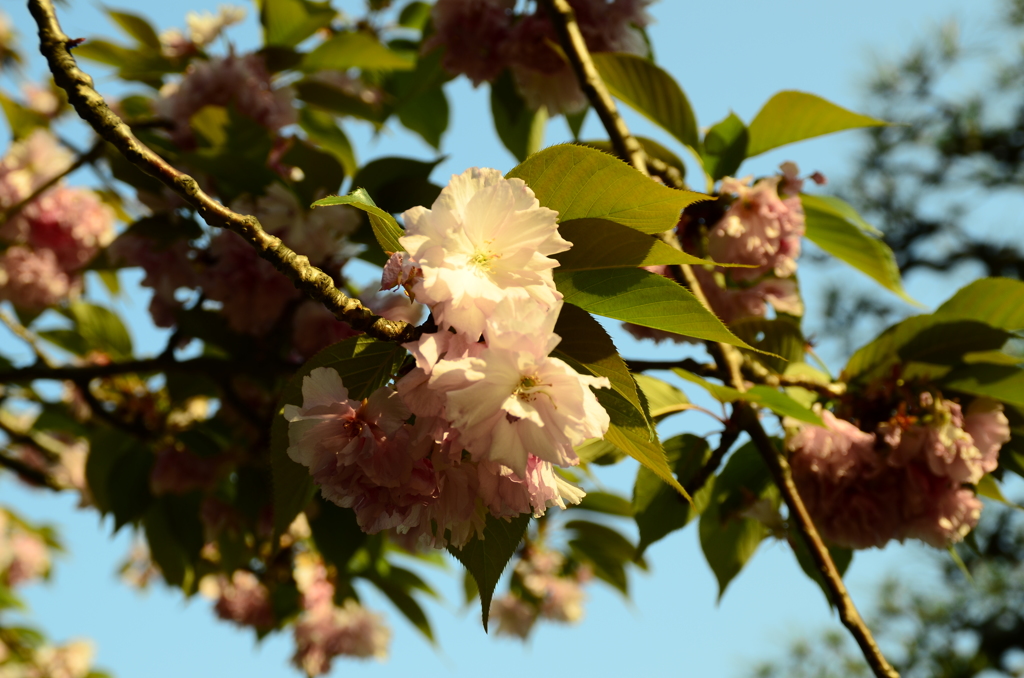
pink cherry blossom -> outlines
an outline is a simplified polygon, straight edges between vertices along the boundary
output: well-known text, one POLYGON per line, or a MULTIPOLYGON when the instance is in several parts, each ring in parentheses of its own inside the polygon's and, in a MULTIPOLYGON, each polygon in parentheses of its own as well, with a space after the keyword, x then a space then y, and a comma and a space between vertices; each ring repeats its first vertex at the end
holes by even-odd
POLYGON ((126 232, 116 239, 106 251, 112 263, 140 267, 146 272, 141 284, 153 290, 153 296, 150 302, 149 311, 156 325, 162 327, 169 327, 176 324, 175 310, 181 306, 174 293, 181 288, 194 288, 199 286, 200 280, 193 257, 194 253, 186 240, 176 239, 169 243, 162 243, 146 237, 126 232))
POLYGON ((155 104, 156 114, 172 123, 171 136, 177 143, 187 147, 194 143, 189 120, 204 106, 234 106, 236 111, 251 118, 269 130, 275 131, 296 121, 296 112, 292 102, 292 91, 287 88, 274 88, 261 56, 257 54, 238 56, 232 54, 224 58, 192 61, 181 81, 164 85, 155 104))
POLYGON ((247 626, 259 629, 268 629, 274 627, 274 617, 269 591, 252 572, 237 570, 231 574, 230 581, 224 578, 220 585, 220 595, 214 607, 218 617, 235 623, 241 626, 247 626))
POLYGON ((51 250, 34 251, 21 246, 11 246, 0 257, 0 299, 8 300, 17 307, 29 310, 41 310, 79 293, 81 286, 81 277, 67 274, 60 266, 56 256, 51 250))
POLYGON ((24 139, 14 142, 0 162, 0 205, 8 207, 27 197, 52 178, 62 174, 72 164, 74 157, 71 151, 62 146, 49 131, 37 128, 24 139))
POLYGON ((86 189, 57 186, 25 206, 20 212, 0 229, 0 235, 12 242, 26 243, 37 250, 47 249, 54 253, 60 266, 68 272, 76 271, 89 262, 101 248, 110 243, 114 236, 114 215, 112 210, 98 199, 94 193, 86 189))
POLYGON ((489 613, 490 621, 497 623, 496 634, 514 636, 524 639, 528 636, 538 617, 538 610, 513 594, 508 594, 492 601, 489 613))
POLYGON ((331 607, 314 609, 303 614, 296 623, 294 631, 296 650, 291 662, 311 676, 321 675, 330 671, 332 660, 338 656, 385 659, 391 634, 379 615, 370 612, 349 598, 342 608, 331 607))
POLYGON ((781 198, 778 193, 781 177, 777 175, 762 179, 751 187, 749 179, 739 180, 728 177, 722 180, 721 194, 737 194, 736 199, 723 216, 710 230, 708 238, 709 257, 717 262, 752 265, 753 268, 729 268, 729 274, 735 281, 754 280, 767 273, 773 273, 780 278, 792 276, 796 269, 796 259, 800 253, 800 240, 804 233, 804 216, 799 196, 781 198))
POLYGON ((39 536, 16 529, 10 536, 6 548, 10 550, 11 557, 7 566, 7 585, 13 587, 43 577, 49 572, 50 566, 49 551, 46 544, 39 536))
POLYGON ((435 33, 423 44, 423 51, 428 52, 438 47, 443 47, 442 66, 452 74, 465 74, 477 87, 481 82, 494 80, 506 66, 504 46, 512 30, 512 11, 515 6, 515 0, 438 0, 432 11, 435 33))
POLYGON ((559 359, 547 356, 558 340, 557 335, 528 335, 506 332, 497 334, 479 356, 438 362, 430 378, 430 388, 446 392, 445 415, 460 434, 460 443, 477 459, 485 458, 503 464, 525 479, 529 454, 562 467, 577 464, 578 460, 573 448, 588 439, 603 436, 609 425, 608 415, 600 405, 590 388, 610 388, 607 378, 581 375, 559 359))
POLYGON ((287 304, 301 295, 289 279, 275 269, 271 263, 260 257, 252 246, 235 233, 228 231, 222 231, 213 236, 208 251, 211 262, 199 272, 199 282, 208 298, 223 303, 223 312, 234 331, 258 336, 267 333, 280 317, 287 304))
POLYGON ((455 176, 430 208, 416 207, 403 213, 407 233, 399 240, 409 253, 408 262, 420 268, 423 276, 413 287, 415 298, 429 306, 439 327, 445 329, 452 327, 474 339, 484 333, 486 322, 502 300, 509 299, 513 305, 535 304, 545 311, 552 310, 561 297, 554 287, 551 270, 557 263, 550 255, 567 250, 572 245, 557 234, 556 212, 540 206, 532 191, 519 179, 506 180, 497 170, 473 168, 455 176))

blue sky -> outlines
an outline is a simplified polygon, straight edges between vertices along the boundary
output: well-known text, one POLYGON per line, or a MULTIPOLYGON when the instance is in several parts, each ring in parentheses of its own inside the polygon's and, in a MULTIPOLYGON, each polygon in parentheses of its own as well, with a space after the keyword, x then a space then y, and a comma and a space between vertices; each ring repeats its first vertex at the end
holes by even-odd
MULTIPOLYGON (((717 604, 717 585, 700 552, 693 526, 649 549, 650 573, 634 578, 631 602, 598 583, 590 587, 585 620, 577 626, 542 625, 527 645, 483 635, 476 606, 462 610, 458 570, 428 573, 448 602, 427 605, 440 642, 432 649, 385 601, 367 591, 369 605, 385 612, 394 630, 392 656, 386 664, 338 661, 334 675, 405 676, 414 672, 440 676, 518 676, 527 671, 563 674, 620 675, 649 672, 718 676, 747 675, 756 661, 778 655, 792 640, 837 623, 818 588, 800 572, 787 546, 767 541, 717 604)), ((659 63, 677 78, 688 95, 701 125, 710 125, 733 111, 748 122, 771 95, 784 88, 810 91, 855 110, 863 100, 860 88, 879 58, 902 54, 913 42, 951 18, 959 18, 966 39, 982 45, 994 31, 995 2, 971 3, 970 13, 959 0, 863 0, 855 4, 804 0, 734 0, 729 3, 661 1, 650 9, 658 23, 650 30, 659 63)), ((112 539, 93 511, 76 511, 72 499, 33 492, 0 479, 0 502, 18 507, 27 517, 58 524, 69 548, 50 584, 26 590, 33 621, 59 640, 84 635, 96 640, 99 665, 121 677, 294 676, 286 661, 293 646, 287 634, 256 645, 251 634, 215 620, 207 600, 188 601, 158 586, 141 596, 117 582, 114 569, 131 544, 126 532, 112 539)), ((448 86, 454 118, 443 142, 448 157, 434 173, 438 182, 473 165, 509 169, 515 161, 492 133, 486 87, 475 91, 462 79, 448 86)), ((846 580, 862 609, 870 609, 878 581, 889 573, 927 582, 935 573, 923 547, 910 545, 858 554, 846 580)), ((820 170, 835 181, 848 172, 859 140, 854 133, 804 143, 768 153, 743 167, 743 173, 767 174, 785 160, 796 160, 805 171, 820 170)), ((390 154, 434 159, 434 150, 397 127, 375 138, 369 126, 350 126, 362 161, 390 154)), ((75 0, 59 11, 65 31, 72 36, 115 34, 96 5, 75 0)), ((185 4, 138 0, 118 3, 150 16, 159 27, 183 26, 185 9, 216 9, 216 0, 197 0, 185 4)), ((827 278, 851 285, 870 285, 861 275, 837 264, 801 276, 810 318, 821 305, 813 289, 827 278)), ((140 352, 160 350, 160 335, 145 323, 145 298, 134 294, 124 303, 140 352)), ((956 289, 953 282, 923 276, 908 282, 910 294, 932 307, 956 289)), ((5 1, 2 8, 13 16, 36 74, 42 63, 30 41, 34 28, 23 5, 5 1)), ((614 330, 623 355, 639 358, 683 356, 684 348, 654 349, 614 330)), ((628 492, 636 467, 627 463, 599 475, 608 486, 628 492)), ((709 430, 699 413, 678 416, 666 432, 709 430)), ((254 43, 257 31, 252 10, 245 24, 230 34, 241 50, 254 43)), ((634 132, 666 139, 645 121, 627 111, 626 118, 634 132)), ((551 123, 547 144, 569 139, 563 121, 551 123)), ((603 136, 595 117, 589 117, 584 136, 603 136)), ((112 81, 90 64, 101 92, 112 81)), ((358 2, 334 2, 356 13, 358 2)))

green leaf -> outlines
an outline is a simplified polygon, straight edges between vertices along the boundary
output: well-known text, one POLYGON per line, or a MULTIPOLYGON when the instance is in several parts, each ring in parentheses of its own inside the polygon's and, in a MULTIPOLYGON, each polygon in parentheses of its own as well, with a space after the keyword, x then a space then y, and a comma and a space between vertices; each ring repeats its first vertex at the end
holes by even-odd
POLYGON ((374 235, 385 254, 404 251, 398 239, 405 233, 395 219, 388 213, 378 208, 365 190, 358 188, 346 196, 333 196, 313 202, 312 207, 318 207, 338 205, 349 205, 365 212, 368 216, 374 235))
POLYGON ((460 549, 449 546, 448 550, 466 569, 474 577, 481 600, 483 626, 486 632, 488 626, 490 606, 496 585, 503 571, 525 536, 530 519, 530 514, 522 514, 508 521, 488 515, 482 538, 474 538, 460 549))
POLYGON ((197 141, 197 149, 184 154, 190 164, 218 178, 218 190, 224 200, 229 201, 243 194, 258 195, 279 176, 267 165, 267 158, 274 144, 274 140, 267 129, 234 107, 206 106, 191 117, 190 124, 197 141))
POLYGON ((260 22, 263 27, 265 45, 295 47, 320 29, 328 26, 336 14, 329 1, 315 2, 308 0, 259 0, 260 10, 260 22))
POLYGON ((440 149, 441 136, 446 130, 449 124, 449 104, 442 87, 436 87, 414 98, 403 101, 396 111, 400 122, 408 129, 418 134, 435 149, 440 149))
POLYGON ((379 130, 388 116, 388 112, 379 104, 365 101, 357 95, 343 90, 325 82, 312 78, 305 78, 292 84, 296 98, 337 115, 350 116, 369 121, 379 130))
MULTIPOLYGON (((664 449, 657 439, 652 440, 635 427, 616 425, 613 420, 605 436, 604 440, 635 459, 679 493, 686 502, 691 500, 685 489, 674 476, 666 458, 664 449)), ((602 390, 597 392, 599 401, 613 419, 616 415, 615 403, 605 395, 608 391, 602 390)))
POLYGON ((912 338, 897 348, 897 354, 903 362, 916 361, 932 364, 950 365, 962 362, 965 354, 999 349, 1014 335, 981 322, 967 320, 950 322, 941 322, 941 316, 931 315, 932 320, 937 323, 923 329, 912 338))
POLYGON ((616 531, 606 526, 586 521, 574 520, 566 524, 566 528, 576 535, 567 542, 576 558, 590 563, 596 576, 628 595, 628 580, 624 566, 635 559, 640 566, 646 568, 646 565, 637 554, 635 546, 616 531))
POLYGON ((590 111, 590 107, 588 106, 581 111, 573 114, 568 113, 564 114, 565 119, 575 141, 579 141, 579 136, 585 122, 586 117, 590 111))
POLYGON ((798 321, 787 317, 779 317, 772 319, 757 317, 747 317, 731 322, 729 328, 738 337, 759 350, 780 356, 775 358, 759 353, 749 353, 751 357, 757 360, 776 373, 782 373, 793 363, 803 359, 807 342, 803 335, 798 321))
POLYGON ((747 127, 739 117, 730 111, 730 115, 710 128, 705 136, 700 156, 706 173, 712 180, 716 181, 726 176, 734 176, 747 154, 749 135, 747 127))
POLYGON ((371 580, 378 589, 387 596, 403 616, 432 643, 436 641, 428 617, 418 602, 405 589, 389 579, 376 576, 372 576, 371 580))
POLYGON ((368 535, 359 527, 353 510, 340 507, 318 496, 314 500, 317 509, 309 518, 309 524, 316 547, 327 563, 336 565, 339 572, 344 573, 351 558, 365 542, 368 535))
POLYGON ((680 251, 653 237, 606 219, 585 218, 565 221, 559 224, 559 234, 574 245, 571 249, 553 256, 559 263, 559 271, 571 271, 681 264, 706 265, 714 263, 680 251))
POLYGON ((894 255, 889 247, 873 233, 874 229, 865 223, 849 205, 837 198, 825 196, 813 196, 802 194, 801 199, 806 219, 805 223, 806 237, 828 253, 867 275, 883 286, 911 304, 921 306, 904 291, 894 255))
POLYGON ((998 482, 991 474, 987 474, 978 482, 975 489, 978 495, 991 499, 1010 507, 1020 509, 1024 508, 1020 505, 1010 501, 1005 497, 998 482))
POLYGON ((686 96, 672 76, 648 59, 631 54, 602 52, 592 54, 593 62, 610 93, 665 130, 686 146, 697 148, 699 141, 696 119, 686 96))
POLYGON ((348 138, 336 122, 334 116, 324 112, 315 110, 309 107, 304 107, 299 110, 299 123, 310 139, 335 156, 342 165, 346 176, 354 176, 358 169, 355 152, 348 138))
POLYGON ((769 534, 768 528, 760 521, 745 516, 744 512, 762 500, 775 507, 779 504, 778 492, 755 446, 749 442, 734 453, 717 479, 709 502, 700 519, 699 532, 701 546, 706 559, 719 582, 719 600, 728 585, 750 559, 763 539, 769 534))
POLYGON ((1024 329, 1024 282, 1015 279, 990 277, 977 280, 960 289, 936 310, 934 315, 948 319, 962 319, 983 322, 993 327, 1009 331, 1018 331, 1024 329))
POLYGON ((77 356, 85 356, 91 349, 89 344, 78 331, 70 329, 56 329, 54 330, 41 330, 37 332, 38 336, 56 346, 77 356))
POLYGON ((301 70, 311 73, 322 70, 346 71, 350 69, 356 69, 382 71, 411 70, 415 67, 415 62, 387 47, 371 34, 362 32, 341 32, 326 40, 305 56, 301 65, 301 70))
POLYGON ((71 304, 68 308, 69 315, 75 323, 78 332, 91 349, 102 351, 116 359, 129 359, 132 355, 132 342, 127 330, 118 316, 108 309, 89 303, 79 301, 71 304))
POLYGON ((635 409, 636 413, 631 419, 636 425, 649 428, 638 393, 637 385, 607 332, 589 313, 571 304, 565 303, 559 315, 553 332, 562 338, 552 355, 568 362, 578 371, 609 379, 612 388, 635 409))
POLYGON ((984 364, 976 364, 954 370, 940 380, 944 389, 972 395, 988 397, 1009 404, 1024 408, 1024 370, 1015 366, 984 364))
MULTIPOLYGON (((303 203, 308 204, 320 196, 338 192, 346 174, 341 163, 335 156, 301 139, 295 139, 290 147, 280 159, 282 165, 297 167, 302 170, 302 179, 291 183, 293 189, 299 196, 303 203)), ((300 254, 318 255, 321 253, 308 253, 304 252, 300 254)))
MULTIPOLYGON (((714 480, 713 476, 694 494, 692 504, 667 486, 649 469, 641 467, 638 472, 633 491, 633 512, 639 531, 640 539, 637 549, 640 555, 652 544, 676 530, 683 528, 695 517, 701 514, 706 507, 711 496, 714 480)), ((685 434, 665 440, 664 449, 668 463, 681 484, 688 484, 710 457, 712 452, 705 439, 693 435, 685 434)))
POLYGON ((336 369, 353 399, 362 399, 386 383, 395 373, 406 353, 400 346, 387 342, 382 342, 363 336, 351 338, 326 348, 305 363, 291 378, 282 392, 271 428, 271 461, 273 476, 274 534, 282 534, 310 500, 314 488, 309 469, 291 460, 287 454, 288 440, 288 423, 283 416, 284 404, 302 405, 302 381, 314 368, 325 367, 336 369))
POLYGON ((47 128, 50 120, 45 116, 24 106, 0 93, 0 107, 2 107, 8 123, 12 136, 16 140, 21 139, 27 136, 36 128, 47 128))
POLYGON ((693 407, 684 393, 670 384, 645 374, 636 374, 632 376, 646 398, 651 416, 655 421, 674 413, 685 411, 693 407))
POLYGON ((738 338, 685 288, 664 277, 642 269, 623 268, 592 271, 555 271, 554 276, 557 289, 564 295, 565 302, 578 306, 592 313, 644 326, 715 342, 719 342, 754 350, 738 338))
POLYGON ((784 91, 776 94, 768 101, 750 124, 747 157, 752 157, 783 145, 848 129, 888 125, 888 123, 847 110, 815 95, 797 91, 784 91))
POLYGON ((425 2, 415 1, 409 3, 401 10, 398 20, 398 24, 403 27, 415 30, 423 30, 430 17, 431 11, 431 5, 425 2))
POLYGON ((490 101, 493 120, 496 132, 502 142, 518 161, 522 162, 529 156, 537 152, 543 145, 545 130, 548 119, 547 109, 543 107, 532 111, 517 91, 510 72, 506 70, 491 85, 490 101))
MULTIPOLYGON (((630 501, 618 495, 604 492, 588 492, 580 504, 575 508, 579 510, 585 510, 603 514, 627 517, 633 516, 633 506, 630 501)), ((648 471, 656 480, 661 487, 666 487, 654 474, 648 471)), ((681 502, 686 503, 677 493, 666 490, 678 497, 681 502)))
POLYGON ((105 9, 108 16, 128 35, 133 38, 142 46, 160 52, 161 44, 157 33, 149 22, 138 14, 110 9, 105 9))
POLYGON ((586 218, 603 218, 648 234, 656 234, 675 227, 684 208, 695 202, 708 199, 706 195, 673 189, 651 180, 617 158, 597 150, 573 144, 550 147, 533 155, 508 173, 507 177, 523 179, 536 195, 541 205, 557 211, 560 222, 586 218))
MULTIPOLYGON (((89 435, 90 450, 86 462, 85 473, 86 481, 96 507, 103 515, 113 511, 112 497, 121 491, 114 492, 110 480, 112 470, 119 459, 133 450, 137 444, 134 439, 123 433, 107 428, 100 428, 89 435)), ((123 488, 129 492, 134 492, 137 488, 123 488)), ((144 486, 148 493, 148 478, 144 486)))
POLYGON ((165 581, 170 585, 180 587, 188 593, 192 592, 197 583, 193 555, 187 544, 183 542, 180 526, 177 524, 180 518, 171 503, 165 498, 152 504, 143 518, 143 524, 150 553, 154 563, 158 566, 165 581))
POLYGON ((369 194, 373 195, 377 205, 386 212, 396 214, 415 206, 430 206, 440 193, 441 188, 430 182, 429 177, 433 170, 444 158, 428 162, 399 157, 383 157, 366 164, 353 178, 351 186, 365 189, 369 194))

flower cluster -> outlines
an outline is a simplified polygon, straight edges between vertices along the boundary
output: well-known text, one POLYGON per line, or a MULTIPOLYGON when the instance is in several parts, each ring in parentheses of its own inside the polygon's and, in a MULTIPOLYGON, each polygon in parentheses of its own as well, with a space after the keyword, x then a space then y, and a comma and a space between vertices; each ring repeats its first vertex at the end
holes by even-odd
POLYGON ((175 58, 194 54, 214 41, 227 28, 244 20, 246 11, 240 6, 221 5, 216 15, 208 11, 201 12, 187 12, 186 17, 187 35, 179 29, 171 28, 161 33, 159 37, 163 54, 168 57, 175 58))
MULTIPOLYGON (((518 16, 513 13, 516 3, 512 0, 438 0, 433 9, 435 33, 424 45, 425 50, 444 47, 443 66, 453 74, 465 74, 475 85, 496 79, 506 68, 510 69, 519 90, 533 110, 545 106, 550 113, 576 113, 584 109, 587 102, 567 62, 550 44, 557 44, 558 39, 550 20, 540 6, 530 15, 518 16)), ((652 21, 646 10, 649 0, 570 0, 581 31, 590 52, 624 52, 646 56, 649 50, 640 30, 652 21)))
POLYGON ((251 118, 264 127, 275 131, 297 121, 292 92, 289 88, 273 88, 270 76, 260 55, 250 54, 239 56, 231 54, 226 57, 192 61, 181 80, 163 86, 154 105, 157 115, 171 123, 170 135, 177 144, 187 148, 195 143, 190 123, 191 118, 205 106, 233 106, 236 111, 251 118))
POLYGON ((499 635, 509 635, 525 639, 539 618, 565 623, 574 623, 582 619, 584 595, 581 585, 590 579, 590 570, 583 565, 573 569, 567 568, 564 557, 560 554, 531 545, 525 549, 522 559, 516 564, 513 574, 512 592, 492 602, 489 617, 498 624, 496 631, 499 635))
POLYGON ((284 414, 291 423, 289 457, 310 468, 326 499, 355 510, 360 527, 371 533, 393 528, 418 545, 462 545, 482 530, 485 514, 506 518, 529 512, 540 515, 550 506, 580 501, 582 492, 557 476, 553 467, 579 463, 573 447, 605 433, 610 420, 590 388, 609 387, 607 379, 581 375, 550 353, 560 340, 552 331, 562 302, 550 272, 558 263, 548 256, 571 246, 557 235, 556 213, 541 206, 522 180, 505 180, 498 171, 474 168, 454 177, 429 210, 419 207, 405 212, 406 235, 399 240, 408 252, 395 253, 384 274, 383 286, 403 285, 417 301, 427 304, 439 329, 406 346, 417 365, 394 385, 377 390, 364 401, 352 400, 337 371, 319 367, 303 380, 303 406, 287 405, 284 414))
POLYGON ((36 195, 51 180, 62 175, 72 163, 72 155, 60 146, 49 132, 37 128, 30 136, 13 144, 0 163, 0 210, 15 210, 0 227, 0 248, 7 247, 0 255, 0 299, 10 300, 17 307, 37 311, 67 298, 81 290, 81 270, 113 237, 113 212, 90 190, 69 187, 60 182, 36 195))
POLYGON ((804 426, 787 440, 796 484, 823 534, 838 545, 854 548, 880 547, 892 539, 916 538, 939 548, 961 540, 977 524, 982 506, 971 486, 997 467, 999 448, 1010 439, 1009 424, 1000 404, 983 398, 973 400, 964 412, 960 404, 926 391, 920 393, 913 407, 899 406, 890 418, 872 424, 866 431, 826 410, 821 413, 827 427, 804 426))
POLYGON ((215 612, 222 619, 233 622, 241 626, 252 627, 258 630, 266 630, 272 628, 275 622, 269 591, 252 572, 237 569, 231 576, 230 580, 222 576, 204 593, 216 597, 215 612))
POLYGON ((325 674, 330 671, 332 659, 338 656, 385 659, 391 634, 379 615, 371 612, 352 599, 346 599, 340 608, 334 604, 335 588, 328 578, 324 563, 308 554, 303 554, 297 559, 295 576, 302 598, 304 610, 295 625, 294 634, 296 649, 292 662, 310 676, 325 674))

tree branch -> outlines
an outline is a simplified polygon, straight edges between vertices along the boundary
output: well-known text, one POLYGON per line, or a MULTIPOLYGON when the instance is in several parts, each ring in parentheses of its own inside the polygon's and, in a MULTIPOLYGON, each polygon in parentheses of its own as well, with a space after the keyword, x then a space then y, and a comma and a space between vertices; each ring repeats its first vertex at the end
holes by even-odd
MULTIPOLYGON (((758 420, 757 411, 749 404, 742 400, 735 403, 733 417, 751 437, 772 473, 773 478, 783 495, 790 513, 809 545, 815 562, 823 576, 842 621, 857 641, 867 661, 878 678, 898 678, 898 674, 886 660, 852 602, 836 566, 815 527, 793 481, 785 455, 777 450, 758 420)), ((541 0, 551 17, 561 41, 580 83, 601 119, 615 146, 641 172, 647 173, 643 150, 629 132, 610 99, 589 55, 567 0, 541 0)), ((742 354, 732 345, 707 342, 707 346, 721 374, 728 374, 732 386, 741 392, 746 390, 746 383, 742 374, 742 354)), ((678 268, 694 295, 706 308, 710 306, 690 266, 681 264, 678 268)), ((662 234, 662 240, 678 249, 682 249, 673 229, 662 234)))
POLYGON ((321 302, 340 320, 376 339, 401 343, 415 341, 423 331, 405 322, 387 320, 375 315, 358 301, 347 296, 338 289, 330 276, 311 264, 307 257, 298 254, 283 244, 280 239, 265 232, 255 217, 236 213, 215 200, 202 190, 194 178, 177 170, 135 137, 128 126, 111 110, 102 97, 94 88, 92 79, 78 67, 69 50, 70 41, 60 28, 51 0, 28 0, 29 9, 39 28, 40 50, 47 60, 55 82, 67 93, 69 101, 81 118, 91 125, 98 135, 113 145, 135 166, 159 180, 196 209, 208 224, 233 231, 252 245, 262 257, 291 279, 294 285, 307 296, 321 302))
POLYGON ((0 453, 0 467, 5 468, 15 473, 24 481, 32 485, 43 486, 55 491, 62 491, 69 488, 67 488, 49 475, 42 471, 18 459, 0 453))
MULTIPOLYGON (((166 355, 155 358, 93 365, 78 365, 51 367, 35 365, 0 372, 0 383, 22 383, 38 379, 67 380, 76 381, 134 373, 157 372, 176 372, 206 374, 223 374, 238 371, 239 364, 217 358, 201 357, 180 361, 166 355)), ((274 365, 262 364, 249 366, 250 371, 265 372, 274 365)), ((286 367, 282 365, 281 372, 285 371, 286 367)))
POLYGON ((541 0, 541 4, 549 16, 571 66, 584 93, 601 120, 617 153, 643 174, 648 175, 646 156, 640 143, 633 137, 619 114, 615 103, 599 75, 591 57, 568 0, 541 0))

